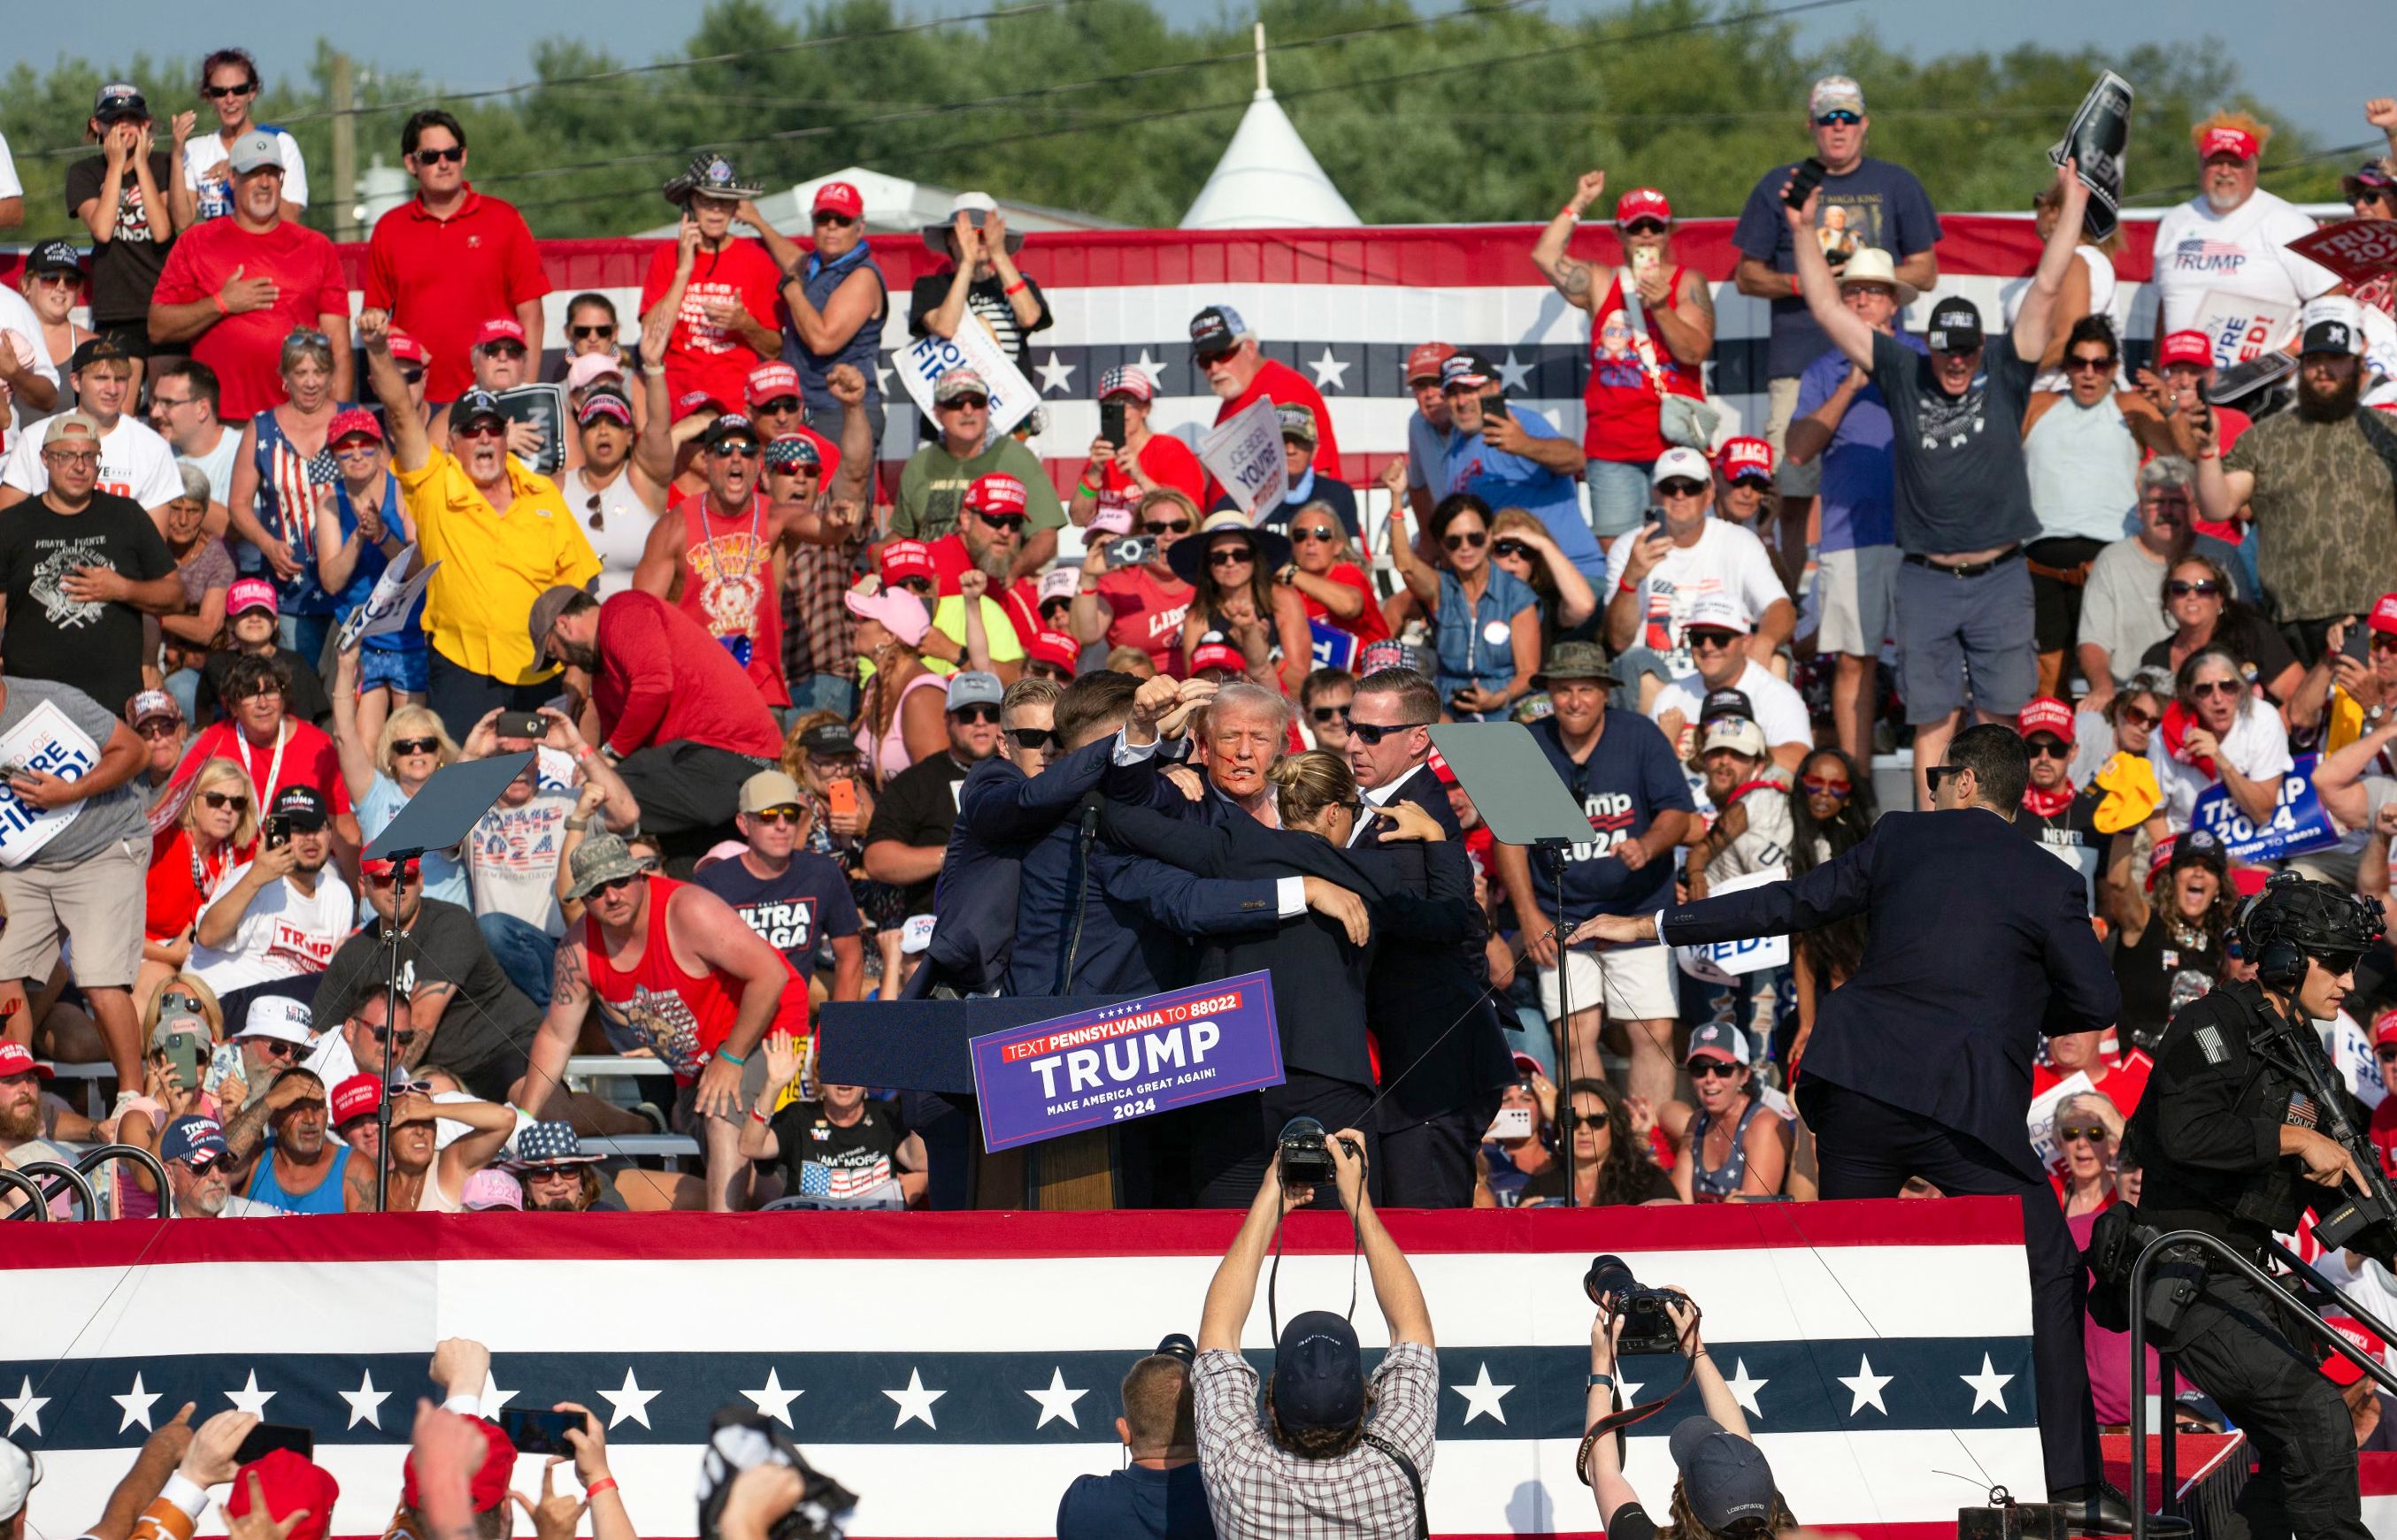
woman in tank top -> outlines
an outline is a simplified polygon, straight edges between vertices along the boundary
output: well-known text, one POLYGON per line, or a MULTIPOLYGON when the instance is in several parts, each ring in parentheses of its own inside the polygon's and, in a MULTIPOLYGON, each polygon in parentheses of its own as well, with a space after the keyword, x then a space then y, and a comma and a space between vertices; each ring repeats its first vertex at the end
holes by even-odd
POLYGON ((327 446, 327 433, 335 416, 354 404, 335 398, 331 345, 323 332, 304 328, 291 333, 281 349, 281 373, 288 400, 249 419, 237 448, 229 498, 236 564, 243 574, 265 576, 275 581, 283 641, 313 667, 319 663, 335 608, 334 597, 318 581, 313 536, 314 513, 309 487, 324 487, 340 480, 339 466, 327 446))
MULTIPOLYGON (((662 365, 643 367, 640 387, 646 397, 646 426, 638 420, 631 398, 606 383, 585 391, 575 409, 577 462, 559 476, 561 497, 601 563, 595 593, 603 601, 629 589, 653 527, 666 507, 674 457, 670 432, 671 411, 662 365)), ((642 335, 642 358, 661 359, 673 317, 662 314, 642 335)))
POLYGON ((1687 1130, 1671 1179, 1679 1197, 1693 1202, 1720 1202, 1780 1194, 1788 1170, 1791 1135, 1788 1121, 1763 1104, 1753 1084, 1746 1035, 1734 1027, 1711 1022, 1694 1032, 1686 1068, 1698 1108, 1687 1130))
POLYGON ((2142 885, 2133 881, 2136 845, 2129 830, 2113 840, 2105 882, 2106 905, 2118 939, 2113 964, 2122 999, 2117 1024, 2124 1051, 2136 1046, 2153 1054, 2174 1013, 2210 990, 2226 960, 2223 946, 2236 901, 2222 847, 2204 830, 2186 833, 2158 845, 2142 885))
MULTIPOLYGON (((395 1097, 391 1109, 389 1191, 384 1212, 462 1213, 465 1186, 475 1173, 493 1163, 516 1131, 518 1117, 510 1107, 477 1100, 444 1101, 437 1106, 422 1091, 407 1091, 395 1097), (468 1131, 445 1148, 435 1146, 436 1117, 462 1123, 468 1131)), ((376 1167, 369 1160, 349 1162, 342 1175, 347 1212, 375 1212, 376 1167)))

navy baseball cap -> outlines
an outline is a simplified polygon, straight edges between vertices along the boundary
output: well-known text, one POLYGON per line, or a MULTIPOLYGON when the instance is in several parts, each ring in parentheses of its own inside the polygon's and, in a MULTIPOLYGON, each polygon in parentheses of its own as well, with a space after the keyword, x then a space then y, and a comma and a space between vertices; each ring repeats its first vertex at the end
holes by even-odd
POLYGON ((1273 1410, 1283 1427, 1292 1429, 1344 1429, 1357 1426, 1363 1414, 1365 1385, 1358 1337, 1349 1321, 1329 1311, 1309 1311, 1297 1316, 1285 1327, 1277 1345, 1271 1385, 1273 1410))
POLYGON ((1230 306, 1218 304, 1208 306, 1192 318, 1188 329, 1194 355, 1229 350, 1236 345, 1239 336, 1247 332, 1247 325, 1239 312, 1230 306))
POLYGON ((1669 1439, 1670 1453, 1681 1476, 1681 1487, 1694 1516, 1710 1532, 1721 1533, 1741 1519, 1769 1520, 1774 1506, 1775 1483, 1763 1453, 1751 1440, 1730 1433, 1710 1418, 1700 1415, 1687 1418, 1676 1427, 1669 1439))
POLYGON ((1926 343, 1935 352, 1967 352, 1982 345, 1984 339, 1982 320, 1977 307, 1970 300, 1958 295, 1939 299, 1933 311, 1925 335, 1926 343))
POLYGON ((229 1152, 221 1123, 214 1119, 197 1115, 186 1115, 169 1123, 161 1136, 159 1154, 163 1161, 190 1162, 195 1158, 212 1156, 222 1157, 229 1152))
POLYGON ((470 388, 460 395, 452 405, 450 419, 453 429, 462 431, 478 419, 496 420, 504 427, 509 419, 497 396, 490 392, 478 388, 470 388))

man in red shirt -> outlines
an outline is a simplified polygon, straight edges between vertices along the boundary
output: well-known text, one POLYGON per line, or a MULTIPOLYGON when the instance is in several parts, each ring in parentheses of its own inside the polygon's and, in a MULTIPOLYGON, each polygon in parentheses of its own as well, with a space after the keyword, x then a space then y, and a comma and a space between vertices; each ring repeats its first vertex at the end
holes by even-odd
POLYGON ((284 340, 295 331, 315 328, 331 344, 334 399, 351 400, 354 386, 346 283, 328 237, 283 217, 284 166, 273 136, 254 129, 234 140, 229 154, 234 208, 231 216, 190 228, 171 249, 151 300, 148 333, 155 345, 188 344, 193 357, 215 369, 221 386, 220 417, 228 421, 244 421, 287 399, 280 370, 284 340))
POLYGON ((778 759, 783 745, 779 726, 740 662, 696 621, 652 593, 631 589, 600 604, 580 587, 562 585, 546 590, 531 606, 529 631, 537 660, 558 659, 590 674, 605 753, 640 805, 642 829, 663 838, 668 856, 697 855, 732 827, 742 784, 778 759))
POLYGON ((745 376, 743 399, 762 442, 770 445, 780 439, 795 437, 805 439, 814 446, 820 485, 829 486, 836 479, 841 458, 840 447, 808 425, 802 385, 795 366, 776 360, 759 365, 745 376))
POLYGON ((1102 411, 1103 431, 1091 446, 1090 458, 1069 506, 1068 514, 1078 525, 1091 526, 1095 515, 1105 520, 1096 526, 1129 534, 1132 505, 1142 494, 1160 486, 1173 486, 1197 500, 1201 496, 1207 477, 1195 454, 1178 437, 1152 432, 1148 427, 1155 385, 1143 369, 1121 365, 1102 374, 1097 396, 1102 411), (1120 443, 1112 442, 1103 429, 1109 405, 1119 405, 1124 418, 1120 443))
MULTIPOLYGON (((1224 401, 1215 420, 1219 425, 1261 398, 1281 405, 1302 405, 1313 411, 1319 433, 1317 460, 1335 479, 1342 473, 1342 460, 1328 408, 1319 391, 1297 371, 1262 355, 1257 339, 1235 309, 1224 304, 1202 309, 1189 324, 1194 363, 1214 394, 1224 401)), ((1223 490, 1211 479, 1199 506, 1211 505, 1223 490)))
POLYGON ((403 163, 419 183, 419 196, 380 218, 369 240, 364 306, 391 312, 395 323, 422 343, 430 354, 427 398, 438 404, 454 400, 471 382, 470 345, 477 325, 489 317, 512 313, 523 327, 529 352, 538 359, 544 337, 542 298, 551 289, 529 230, 513 205, 477 193, 465 179, 466 140, 457 118, 443 110, 428 109, 410 115, 402 131, 403 163))
POLYGON ((700 390, 724 402, 741 400, 746 377, 762 360, 778 355, 783 341, 775 306, 783 271, 761 245, 732 236, 733 219, 763 188, 742 181, 730 162, 723 156, 703 154, 665 185, 665 197, 684 209, 676 244, 655 249, 638 303, 645 324, 663 314, 672 317, 672 328, 663 360, 672 397, 700 390))
MULTIPOLYGON (((2196 458, 2196 442, 2192 429, 2210 414, 2216 440, 2216 452, 2227 456, 2239 437, 2254 423, 2250 415, 2234 408, 2206 405, 2203 394, 2213 383, 2216 371, 2212 342, 2203 331, 2186 330, 2166 335, 2158 342, 2157 373, 2141 371, 2136 378, 2142 393, 2160 409, 2183 458, 2196 458)), ((2192 532, 2239 545, 2245 532, 2238 523, 2217 524, 2194 515, 2189 522, 2192 532)))
POLYGON ((762 446, 757 428, 743 415, 733 413, 716 417, 699 436, 706 487, 670 509, 652 527, 633 579, 634 588, 665 600, 679 596, 679 607, 739 663, 767 705, 784 708, 791 703, 783 671, 778 551, 786 544, 797 508, 773 502, 759 485, 762 446))
POLYGON ((1009 585, 1006 579, 1024 537, 1029 499, 1028 488, 1015 476, 995 471, 977 478, 964 494, 957 531, 925 544, 924 551, 933 568, 939 596, 960 594, 963 574, 980 569, 989 579, 988 596, 999 603, 1022 642, 1026 644, 1041 630, 1036 584, 1028 578, 1009 585))

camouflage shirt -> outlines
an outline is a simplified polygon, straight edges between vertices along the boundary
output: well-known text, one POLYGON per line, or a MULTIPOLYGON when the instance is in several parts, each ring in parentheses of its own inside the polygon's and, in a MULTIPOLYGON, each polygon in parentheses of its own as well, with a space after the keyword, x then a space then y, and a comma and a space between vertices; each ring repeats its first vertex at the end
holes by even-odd
POLYGON ((2352 420, 2315 423, 2290 410, 2256 423, 2223 458, 2226 471, 2248 471, 2256 476, 2251 506, 2257 534, 2259 577, 2279 619, 2313 619, 2368 613, 2397 569, 2397 428, 2360 408, 2352 420))

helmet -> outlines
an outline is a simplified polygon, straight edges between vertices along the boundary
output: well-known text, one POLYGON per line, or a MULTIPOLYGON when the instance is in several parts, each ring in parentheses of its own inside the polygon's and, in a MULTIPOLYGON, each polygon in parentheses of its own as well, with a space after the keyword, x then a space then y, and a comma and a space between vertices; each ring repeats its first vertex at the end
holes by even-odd
POLYGON ((2244 902, 2234 918, 2234 927, 2256 958, 2258 980, 2268 988, 2285 992, 2295 989, 2304 976, 2307 959, 2338 957, 2350 962, 2383 936, 2386 929, 2379 902, 2288 871, 2273 875, 2262 891, 2244 902))

